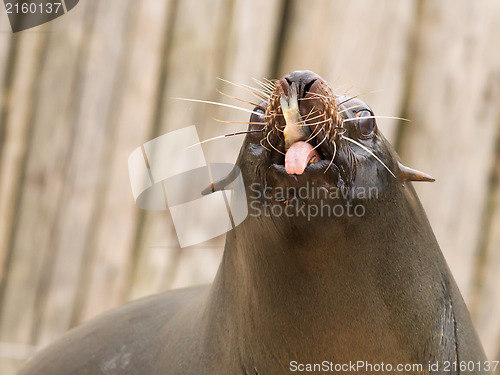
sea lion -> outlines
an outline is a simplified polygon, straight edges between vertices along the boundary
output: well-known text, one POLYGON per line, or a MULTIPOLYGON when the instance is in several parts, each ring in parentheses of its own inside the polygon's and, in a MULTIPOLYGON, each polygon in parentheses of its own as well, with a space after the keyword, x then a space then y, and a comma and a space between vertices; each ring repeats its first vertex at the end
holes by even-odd
MULTIPOLYGON (((236 164, 245 182, 248 216, 245 221, 228 233, 222 261, 213 285, 172 291, 132 303, 101 316, 69 332, 25 364, 18 375, 115 374, 237 374, 270 375, 296 373, 386 373, 487 374, 490 368, 464 303, 410 181, 432 181, 432 177, 402 165, 396 153, 380 132, 371 109, 358 98, 335 95, 321 77, 309 71, 296 71, 278 80, 263 82, 263 89, 254 91, 263 101, 254 108, 249 127, 236 164)), ((229 178, 212 184, 204 193, 222 189, 234 179, 233 172, 229 178)))

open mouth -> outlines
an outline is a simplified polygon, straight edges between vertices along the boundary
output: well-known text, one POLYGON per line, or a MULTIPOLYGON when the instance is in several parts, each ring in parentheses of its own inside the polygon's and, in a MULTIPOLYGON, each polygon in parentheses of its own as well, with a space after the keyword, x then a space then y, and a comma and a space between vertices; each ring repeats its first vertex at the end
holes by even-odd
POLYGON ((299 176, 319 171, 323 174, 333 165, 337 147, 335 142, 342 130, 342 122, 337 110, 338 106, 332 93, 327 85, 319 76, 313 74, 303 77, 287 76, 276 82, 273 92, 266 110, 266 116, 270 125, 266 139, 271 151, 271 166, 281 174, 285 173, 291 176, 299 176))

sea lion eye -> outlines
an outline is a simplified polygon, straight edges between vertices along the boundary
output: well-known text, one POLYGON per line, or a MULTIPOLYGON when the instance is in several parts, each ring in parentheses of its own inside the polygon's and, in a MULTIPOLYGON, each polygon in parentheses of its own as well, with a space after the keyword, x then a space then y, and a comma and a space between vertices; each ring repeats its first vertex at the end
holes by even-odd
POLYGON ((265 112, 263 108, 256 106, 253 110, 253 112, 250 118, 250 122, 252 123, 261 122, 261 123, 265 122, 265 112))
POLYGON ((250 124, 249 129, 252 130, 261 130, 266 124, 265 115, 265 111, 263 106, 256 106, 253 110, 254 113, 250 116, 250 124))
POLYGON ((254 112, 258 113, 260 117, 263 117, 264 113, 265 115, 265 111, 262 106, 257 106, 253 109, 253 113, 254 112))
POLYGON ((376 128, 376 123, 372 113, 370 111, 366 110, 362 110, 358 112, 357 111, 356 115, 359 119, 357 122, 357 126, 360 133, 362 137, 368 137, 372 136, 376 128))

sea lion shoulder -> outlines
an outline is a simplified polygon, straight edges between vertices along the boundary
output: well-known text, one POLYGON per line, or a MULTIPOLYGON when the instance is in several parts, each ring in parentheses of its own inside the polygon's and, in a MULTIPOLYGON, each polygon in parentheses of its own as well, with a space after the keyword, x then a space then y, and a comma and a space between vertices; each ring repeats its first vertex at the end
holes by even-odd
MULTIPOLYGON (((208 293, 209 286, 203 286, 176 290, 140 299, 108 312, 88 322, 69 331, 48 347, 37 352, 22 368, 18 375, 33 375, 48 374, 52 375, 109 374, 119 373, 124 375, 135 374, 150 374, 154 373, 155 358, 159 355, 159 350, 165 342, 165 330, 172 329, 168 326, 174 321, 177 315, 186 316, 185 310, 193 312, 193 304, 202 304, 208 293)), ((181 323, 177 328, 183 328, 181 323)))

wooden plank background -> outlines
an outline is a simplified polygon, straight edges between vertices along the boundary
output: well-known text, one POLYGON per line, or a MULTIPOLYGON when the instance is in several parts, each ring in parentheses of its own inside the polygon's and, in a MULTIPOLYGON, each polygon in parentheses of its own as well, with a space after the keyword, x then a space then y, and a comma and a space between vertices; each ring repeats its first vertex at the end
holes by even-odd
MULTIPOLYGON (((133 149, 158 135, 194 124, 203 139, 243 128, 236 125, 222 125, 211 118, 246 122, 246 114, 205 105, 172 100, 172 96, 231 102, 214 89, 219 88, 229 94, 249 99, 247 92, 217 80, 217 76, 242 84, 252 84, 252 78, 275 78, 296 69, 314 69, 341 92, 364 93, 377 114, 408 117, 411 124, 388 120, 378 122, 385 135, 394 143, 406 164, 432 174, 438 182, 417 187, 439 242, 467 302, 490 360, 500 360, 500 48, 500 3, 495 0, 312 0, 308 1, 290 0, 85 0, 66 15, 50 23, 13 35, 4 11, 0 17, 0 374, 11 375, 33 348, 43 346, 73 326, 126 301, 171 288, 212 281, 222 252, 223 237, 180 251, 168 212, 141 211, 134 205, 128 178, 127 157, 133 149)), ((242 139, 234 137, 203 146, 208 161, 234 162, 242 139)))

